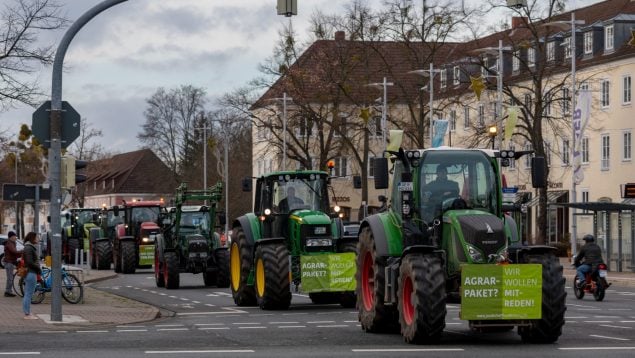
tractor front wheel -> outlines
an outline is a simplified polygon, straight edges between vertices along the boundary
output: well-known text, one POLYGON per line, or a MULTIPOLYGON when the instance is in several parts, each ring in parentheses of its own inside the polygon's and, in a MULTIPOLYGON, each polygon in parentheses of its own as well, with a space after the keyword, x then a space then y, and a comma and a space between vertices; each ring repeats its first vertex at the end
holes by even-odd
POLYGON ((101 240, 94 243, 95 257, 95 265, 98 270, 106 270, 110 269, 112 257, 112 246, 109 241, 105 240, 101 240))
POLYGON ((136 262, 137 262, 135 241, 123 241, 120 246, 121 250, 120 254, 121 266, 122 273, 127 274, 134 274, 136 269, 136 262))
POLYGON ((256 250, 255 285, 257 302, 260 307, 267 310, 288 309, 291 301, 291 297, 289 275, 289 251, 283 243, 274 243, 259 245, 256 250))
POLYGON ((155 282, 157 287, 165 287, 165 281, 163 269, 164 261, 163 263, 163 258, 159 249, 158 246, 155 246, 154 265, 155 282))
POLYGON ((253 285, 248 285, 248 278, 252 268, 253 256, 253 247, 249 242, 244 230, 240 227, 235 228, 236 234, 234 239, 233 237, 230 249, 230 284, 233 298, 236 305, 241 306, 253 306, 257 303, 253 285))
POLYGON ((216 286, 219 288, 228 288, 230 285, 230 263, 229 265, 230 257, 230 252, 226 249, 219 249, 214 252, 214 256, 216 261, 217 268, 216 273, 216 286))
POLYGON ((175 252, 165 252, 163 257, 164 261, 163 266, 164 270, 163 277, 164 275, 165 287, 168 289, 178 289, 180 285, 179 265, 178 258, 175 252))
POLYGON ((407 343, 424 344, 438 343, 440 337, 445 327, 446 305, 445 280, 441 259, 437 256, 429 254, 408 254, 402 260, 400 267, 398 297, 399 320, 402 335, 407 343))

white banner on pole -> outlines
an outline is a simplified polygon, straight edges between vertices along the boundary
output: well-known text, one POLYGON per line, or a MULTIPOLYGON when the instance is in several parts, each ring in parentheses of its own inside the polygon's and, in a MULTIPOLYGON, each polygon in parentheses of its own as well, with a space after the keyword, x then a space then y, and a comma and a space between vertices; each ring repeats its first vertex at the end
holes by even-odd
POLYGON ((582 160, 581 143, 585 128, 588 123, 590 115, 591 99, 591 95, 590 91, 584 90, 579 91, 573 118, 574 136, 573 146, 574 144, 573 161, 573 172, 575 185, 579 185, 584 180, 584 174, 581 167, 582 160))

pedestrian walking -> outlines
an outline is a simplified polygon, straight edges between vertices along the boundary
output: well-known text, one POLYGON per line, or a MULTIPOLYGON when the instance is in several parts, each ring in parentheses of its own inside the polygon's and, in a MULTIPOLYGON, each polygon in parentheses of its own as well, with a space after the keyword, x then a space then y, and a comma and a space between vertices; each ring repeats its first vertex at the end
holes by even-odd
POLYGON ((35 232, 29 232, 25 238, 25 245, 23 251, 23 256, 24 264, 28 271, 28 272, 25 278, 25 284, 23 302, 24 319, 38 319, 36 316, 32 315, 30 310, 31 306, 31 300, 34 293, 37 281, 37 277, 41 274, 41 270, 39 257, 37 247, 39 239, 35 232))
POLYGON ((4 296, 7 297, 13 297, 16 295, 12 292, 13 290, 14 270, 16 266, 18 258, 22 255, 22 251, 18 251, 16 246, 17 236, 15 232, 11 231, 8 234, 8 239, 5 244, 3 262, 6 272, 6 284, 4 296))

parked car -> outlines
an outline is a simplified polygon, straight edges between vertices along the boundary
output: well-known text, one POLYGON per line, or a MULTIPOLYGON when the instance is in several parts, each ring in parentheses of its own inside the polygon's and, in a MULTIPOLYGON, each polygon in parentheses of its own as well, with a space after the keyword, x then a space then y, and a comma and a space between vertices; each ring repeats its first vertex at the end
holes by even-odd
MULTIPOLYGON (((3 264, 4 254, 4 245, 8 238, 6 234, 0 234, 0 268, 4 269, 4 262, 3 264)), ((22 240, 18 239, 16 242, 16 247, 18 251, 19 251, 23 250, 24 246, 22 240)))

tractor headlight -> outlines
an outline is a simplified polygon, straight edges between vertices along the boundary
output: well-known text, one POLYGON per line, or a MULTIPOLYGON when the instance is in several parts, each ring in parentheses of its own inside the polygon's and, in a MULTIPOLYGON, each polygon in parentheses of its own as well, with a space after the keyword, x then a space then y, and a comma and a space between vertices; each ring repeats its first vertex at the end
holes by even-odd
POLYGON ((468 254, 472 260, 472 261, 477 262, 482 262, 483 260, 483 256, 481 252, 473 246, 468 244, 465 246, 467 246, 468 254))
POLYGON ((264 210, 264 214, 267 216, 271 215, 271 209, 268 208, 264 210))
POLYGON ((152 240, 148 237, 142 237, 141 241, 144 243, 152 242, 154 240, 152 240))
POLYGON ((306 246, 309 247, 328 247, 332 246, 332 239, 328 238, 310 238, 306 240, 306 246))

